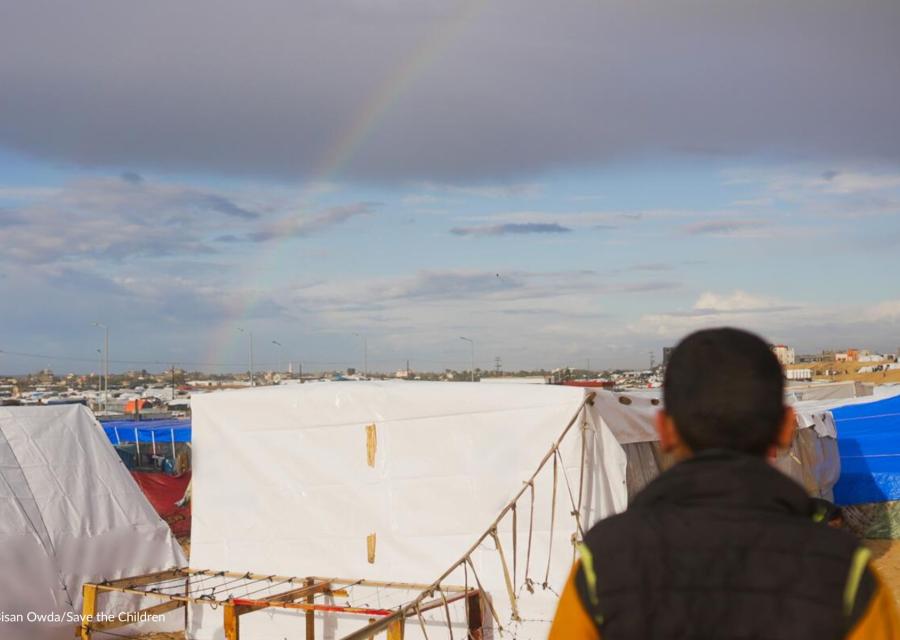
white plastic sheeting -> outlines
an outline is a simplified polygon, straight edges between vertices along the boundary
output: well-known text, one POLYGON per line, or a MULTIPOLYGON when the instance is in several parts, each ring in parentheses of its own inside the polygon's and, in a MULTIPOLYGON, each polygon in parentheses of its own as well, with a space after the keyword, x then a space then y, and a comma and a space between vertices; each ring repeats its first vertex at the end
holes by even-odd
POLYGON ((160 519, 129 474, 89 410, 80 405, 40 407, 0 407, 0 611, 6 615, 6 622, 0 621, 0 637, 4 640, 70 640, 75 627, 72 616, 81 614, 81 585, 85 582, 122 577, 184 565, 184 556, 166 524, 160 519), (44 616, 45 622, 29 621, 29 614, 44 616), (14 621, 21 615, 24 622, 14 621))
MULTIPOLYGON (((194 447, 192 565, 226 570, 303 576, 314 575, 430 583, 462 556, 527 480, 585 399, 584 389, 551 386, 487 385, 465 383, 337 382, 222 392, 194 397, 193 429, 194 447), (367 425, 374 425, 376 450, 370 467, 367 448, 367 425), (374 562, 367 559, 367 536, 377 535, 374 562)), ((529 576, 537 583, 532 595, 524 586, 530 503, 528 491, 518 503, 515 554, 510 516, 498 527, 508 564, 517 566, 516 590, 522 593, 521 616, 528 621, 511 625, 521 638, 545 638, 560 589, 574 560, 571 538, 576 528, 569 497, 583 492, 581 516, 585 526, 626 507, 625 454, 608 429, 593 420, 591 412, 582 411, 562 446, 556 494, 557 506, 551 541, 552 463, 535 480, 534 524, 529 576), (579 485, 583 433, 585 463, 584 485, 579 485)), ((241 617, 241 637, 250 640, 303 636, 303 614, 268 610, 241 617)), ((489 591, 505 627, 512 616, 498 554, 490 538, 474 554, 473 561, 484 588, 489 591)), ((221 612, 193 607, 190 618, 190 638, 223 638, 221 612)), ((359 620, 328 613, 317 617, 317 637, 336 638, 359 625, 359 620)), ((426 615, 430 638, 441 638, 441 610, 426 615)), ((365 596, 370 607, 401 603, 382 592, 365 596)), ((407 623, 407 638, 421 637, 417 622, 407 623)), ((461 585, 465 577, 461 569, 446 581, 461 585)), ((464 629, 457 625, 454 637, 464 637, 464 629)))

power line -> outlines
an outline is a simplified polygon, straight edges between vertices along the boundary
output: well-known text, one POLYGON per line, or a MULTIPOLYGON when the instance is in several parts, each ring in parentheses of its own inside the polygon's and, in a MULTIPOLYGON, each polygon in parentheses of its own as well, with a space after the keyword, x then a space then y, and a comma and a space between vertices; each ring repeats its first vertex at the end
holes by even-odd
MULTIPOLYGON (((109 363, 127 365, 156 365, 163 366, 167 369, 171 367, 173 362, 180 366, 195 366, 246 369, 247 362, 212 362, 186 361, 170 358, 163 360, 109 359, 109 363)), ((15 351, 0 349, 0 354, 11 356, 44 360, 72 362, 85 362, 96 363, 96 357, 79 357, 15 351)), ((351 366, 356 362, 352 360, 329 361, 301 359, 304 364, 309 365, 351 366)), ((461 361, 416 359, 420 362, 443 365, 452 364, 461 365, 468 364, 461 361)), ((262 362, 255 364, 266 367, 276 367, 281 363, 271 362, 262 362)), ((376 360, 375 363, 391 363, 394 359, 386 358, 382 360, 376 360)))

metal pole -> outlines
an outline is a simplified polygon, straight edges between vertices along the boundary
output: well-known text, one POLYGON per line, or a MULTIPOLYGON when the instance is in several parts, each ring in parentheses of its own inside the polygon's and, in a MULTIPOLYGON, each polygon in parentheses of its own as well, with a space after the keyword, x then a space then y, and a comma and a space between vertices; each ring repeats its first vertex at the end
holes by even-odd
POLYGON ((281 348, 281 349, 279 357, 278 364, 279 369, 281 369, 283 364, 283 360, 282 360, 284 353, 282 344, 276 340, 272 340, 271 343, 281 348))
POLYGON ((103 369, 103 355, 102 350, 98 348, 96 350, 98 354, 98 366, 97 379, 98 385, 97 406, 99 407, 102 400, 102 385, 103 377, 102 373, 103 369))
POLYGON ((470 379, 473 383, 475 380, 475 358, 474 341, 471 339, 466 337, 460 336, 460 339, 469 342, 471 347, 471 375, 470 379))
POLYGON ((103 411, 105 412, 108 408, 108 389, 109 361, 108 355, 109 345, 109 333, 108 326, 99 322, 94 322, 93 325, 104 330, 105 334, 104 345, 104 352, 103 356, 104 360, 103 365, 104 374, 103 397, 103 411))
POLYGON ((242 328, 238 327, 238 331, 242 333, 246 333, 248 335, 249 353, 249 377, 250 387, 254 386, 254 379, 253 356, 253 336, 252 331, 246 331, 242 328))
POLYGON ((108 412, 109 386, 109 331, 108 327, 104 327, 105 331, 105 380, 104 403, 104 410, 108 412))

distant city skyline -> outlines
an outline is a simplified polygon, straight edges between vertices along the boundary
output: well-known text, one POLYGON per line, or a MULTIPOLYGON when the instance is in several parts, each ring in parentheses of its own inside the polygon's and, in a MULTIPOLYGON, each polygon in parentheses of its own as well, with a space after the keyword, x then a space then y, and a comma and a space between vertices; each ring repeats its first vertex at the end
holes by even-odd
POLYGON ((886 0, 868 3, 848 20, 843 2, 740 3, 569 3, 454 1, 260 3, 226 8, 209 0, 113 6, 92 0, 70 5, 38 1, 7 6, 0 30, 0 374, 88 369, 104 343, 96 322, 109 326, 110 370, 172 365, 216 372, 240 370, 252 331, 257 364, 304 361, 312 369, 396 370, 405 366, 432 371, 470 367, 470 337, 480 368, 547 369, 591 363, 598 369, 642 367, 692 330, 713 325, 742 326, 803 353, 855 347, 894 353, 900 345, 900 126, 900 64, 900 4, 886 0))

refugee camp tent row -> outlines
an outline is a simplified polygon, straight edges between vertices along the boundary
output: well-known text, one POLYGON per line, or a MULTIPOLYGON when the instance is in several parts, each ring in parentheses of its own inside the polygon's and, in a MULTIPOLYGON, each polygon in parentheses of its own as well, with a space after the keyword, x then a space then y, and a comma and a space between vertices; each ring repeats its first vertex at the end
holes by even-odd
MULTIPOLYGON (((185 563, 185 559, 168 526, 158 516, 133 481, 90 411, 81 404, 39 407, 0 407, 0 570, 0 610, 8 617, 0 625, 0 636, 5 640, 70 640, 76 625, 75 616, 81 614, 82 584, 86 581, 116 578, 156 571, 185 563), (29 620, 29 614, 43 616, 42 620, 29 620)), ((140 608, 121 595, 101 604, 101 611, 140 608)), ((177 628, 177 621, 160 627, 177 628)))

